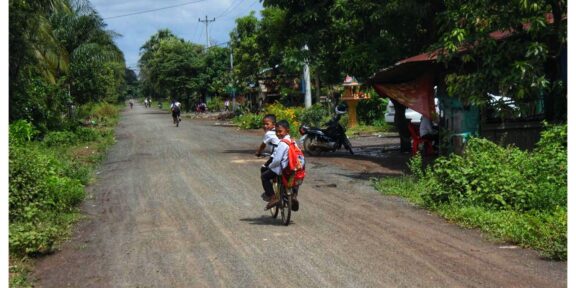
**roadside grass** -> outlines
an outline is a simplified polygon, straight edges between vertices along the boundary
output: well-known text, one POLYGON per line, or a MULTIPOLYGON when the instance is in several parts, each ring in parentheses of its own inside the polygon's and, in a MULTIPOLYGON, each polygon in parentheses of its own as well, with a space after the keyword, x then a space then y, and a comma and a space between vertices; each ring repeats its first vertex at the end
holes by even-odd
POLYGON ((10 287, 33 287, 32 280, 28 276, 37 258, 54 252, 64 241, 70 237, 73 225, 83 217, 77 206, 85 199, 85 186, 94 181, 94 170, 102 161, 107 150, 115 142, 114 130, 118 120, 118 107, 110 104, 94 105, 91 115, 96 124, 89 127, 77 127, 71 130, 48 132, 41 142, 28 135, 35 135, 34 127, 24 121, 10 125, 10 179, 9 200, 10 204, 9 235, 9 279, 10 287))
POLYGON ((28 280, 28 275, 32 268, 30 261, 27 257, 19 258, 15 259, 11 258, 9 262, 9 287, 30 288, 34 286, 28 280))
POLYGON ((567 125, 549 125, 545 123, 540 140, 532 151, 524 151, 512 146, 502 147, 486 139, 472 138, 467 142, 465 152, 461 155, 453 154, 435 159, 433 163, 424 164, 420 155, 411 158, 407 165, 412 175, 397 177, 387 177, 374 180, 374 187, 385 195, 394 195, 406 198, 413 203, 422 206, 463 227, 480 229, 494 241, 499 241, 537 250, 545 257, 555 260, 567 260, 567 125))
POLYGON ((346 132, 350 136, 362 135, 378 133, 386 132, 390 132, 394 131, 394 128, 390 125, 386 124, 378 125, 370 125, 360 124, 356 126, 351 128, 348 128, 346 132))
POLYGON ((421 182, 411 176, 400 176, 398 177, 387 177, 374 180, 374 187, 384 195, 397 196, 404 198, 419 206, 427 208, 453 223, 466 228, 477 228, 486 234, 490 241, 510 243, 525 248, 532 248, 539 251, 542 255, 554 260, 567 260, 567 239, 566 235, 567 223, 567 213, 565 209, 559 208, 551 212, 537 212, 495 211, 481 207, 458 204, 444 204, 433 206, 426 206, 421 194, 425 188, 421 182))

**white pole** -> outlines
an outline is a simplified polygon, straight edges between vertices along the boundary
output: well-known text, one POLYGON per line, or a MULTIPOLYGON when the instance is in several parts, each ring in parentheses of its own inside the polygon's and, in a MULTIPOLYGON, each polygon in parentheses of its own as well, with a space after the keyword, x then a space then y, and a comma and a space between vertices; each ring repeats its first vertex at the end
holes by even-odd
POLYGON ((232 107, 232 111, 236 111, 235 91, 233 75, 233 58, 232 47, 231 49, 230 55, 231 79, 232 97, 233 103, 232 107))
MULTIPOLYGON (((312 106, 311 95, 310 73, 309 68, 308 61, 308 57, 306 57, 304 67, 305 92, 304 103, 305 108, 309 108, 312 106)), ((303 50, 307 52, 309 50, 307 45, 303 46, 303 50)))

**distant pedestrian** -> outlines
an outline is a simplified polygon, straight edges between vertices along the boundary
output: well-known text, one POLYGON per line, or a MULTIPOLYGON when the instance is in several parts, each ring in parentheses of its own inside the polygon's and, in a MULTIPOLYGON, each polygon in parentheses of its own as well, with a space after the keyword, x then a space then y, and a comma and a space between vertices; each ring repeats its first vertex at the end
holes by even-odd
POLYGON ((229 108, 230 102, 227 98, 224 103, 225 109, 225 111, 229 111, 229 108))

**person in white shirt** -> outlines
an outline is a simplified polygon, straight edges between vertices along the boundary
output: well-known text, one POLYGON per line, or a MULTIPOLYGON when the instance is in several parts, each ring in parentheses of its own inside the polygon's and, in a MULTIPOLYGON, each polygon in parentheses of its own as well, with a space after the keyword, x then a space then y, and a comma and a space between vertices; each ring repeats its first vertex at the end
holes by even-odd
POLYGON ((181 103, 176 100, 173 100, 170 106, 171 112, 172 110, 172 116, 175 124, 176 122, 177 121, 181 121, 180 117, 181 103))
POLYGON ((439 137, 438 136, 438 131, 433 127, 435 126, 432 121, 428 118, 424 116, 421 117, 421 118, 419 130, 419 135, 421 139, 429 139, 433 141, 433 145, 436 146, 438 142, 439 137))
POLYGON ((272 155, 274 149, 278 144, 280 142, 276 134, 275 130, 276 118, 274 114, 268 114, 263 117, 262 122, 265 133, 262 142, 256 151, 255 156, 260 157, 263 153, 266 154, 272 155))
MULTIPOLYGON (((273 207, 279 200, 276 196, 273 189, 272 180, 282 174, 282 170, 288 166, 288 145, 280 140, 275 150, 272 159, 267 167, 261 174, 262 185, 265 191, 263 196, 264 200, 268 200, 267 209, 273 207)), ((276 123, 275 128, 278 139, 290 139, 289 130, 289 123, 285 120, 281 120, 276 123)))

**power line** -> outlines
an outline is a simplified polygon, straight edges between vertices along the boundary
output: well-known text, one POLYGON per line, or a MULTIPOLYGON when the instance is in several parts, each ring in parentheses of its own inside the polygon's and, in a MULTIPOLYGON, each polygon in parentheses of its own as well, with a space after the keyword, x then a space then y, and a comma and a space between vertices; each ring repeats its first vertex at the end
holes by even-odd
POLYGON ((103 18, 104 20, 109 19, 119 18, 129 16, 147 13, 173 8, 197 3, 207 1, 205 0, 197 0, 199 1, 188 2, 170 6, 163 7, 155 9, 139 11, 140 12, 135 12, 127 14, 120 15, 103 18))
POLYGON ((251 5, 249 5, 247 9, 243 11, 239 10, 238 9, 237 13, 231 15, 236 15, 236 16, 241 14, 244 13, 249 12, 252 7, 259 2, 259 0, 255 0, 251 5))
POLYGON ((239 5, 244 0, 240 0, 235 4, 233 3, 218 16, 215 18, 219 18, 232 11, 233 11, 233 7, 235 7, 239 5))

